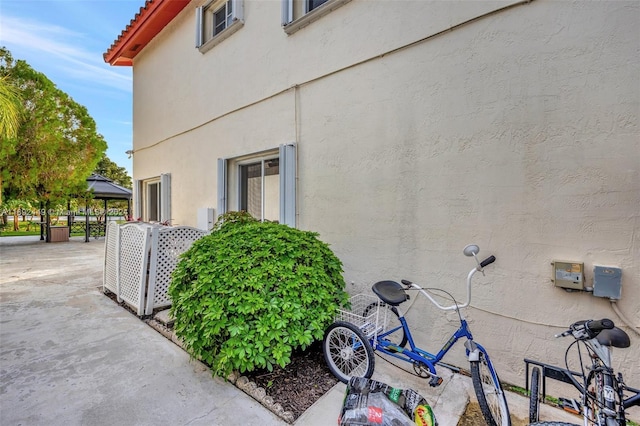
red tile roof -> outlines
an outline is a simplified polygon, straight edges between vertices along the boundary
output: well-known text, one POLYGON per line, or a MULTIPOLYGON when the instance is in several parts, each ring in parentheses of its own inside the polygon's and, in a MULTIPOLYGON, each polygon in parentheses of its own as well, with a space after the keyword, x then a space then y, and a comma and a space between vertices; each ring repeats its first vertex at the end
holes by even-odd
POLYGON ((135 57, 158 33, 182 11, 191 0, 146 0, 144 5, 109 48, 103 55, 105 61, 111 65, 132 66, 135 57))

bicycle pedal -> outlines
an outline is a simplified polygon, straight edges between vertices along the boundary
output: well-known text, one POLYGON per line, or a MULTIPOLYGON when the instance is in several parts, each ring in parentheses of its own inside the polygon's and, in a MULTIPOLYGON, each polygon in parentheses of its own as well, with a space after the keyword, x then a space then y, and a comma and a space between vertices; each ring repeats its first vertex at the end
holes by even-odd
POLYGON ((436 376, 432 376, 429 382, 429 385, 432 387, 436 387, 442 384, 443 380, 442 377, 436 376))
POLYGON ((577 401, 572 399, 560 398, 559 400, 559 404, 562 409, 573 414, 580 415, 580 405, 577 401))

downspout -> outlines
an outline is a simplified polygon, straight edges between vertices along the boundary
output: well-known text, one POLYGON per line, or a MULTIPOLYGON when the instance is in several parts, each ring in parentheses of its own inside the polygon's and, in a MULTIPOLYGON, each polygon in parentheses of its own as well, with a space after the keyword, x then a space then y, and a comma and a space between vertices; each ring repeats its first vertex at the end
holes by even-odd
POLYGON ((295 153, 296 157, 295 170, 295 181, 296 185, 295 204, 295 222, 294 226, 298 228, 299 222, 299 218, 300 214, 299 209, 299 199, 298 195, 299 187, 298 181, 299 177, 299 155, 300 137, 299 104, 300 88, 297 84, 293 87, 294 91, 294 134, 296 146, 295 153))

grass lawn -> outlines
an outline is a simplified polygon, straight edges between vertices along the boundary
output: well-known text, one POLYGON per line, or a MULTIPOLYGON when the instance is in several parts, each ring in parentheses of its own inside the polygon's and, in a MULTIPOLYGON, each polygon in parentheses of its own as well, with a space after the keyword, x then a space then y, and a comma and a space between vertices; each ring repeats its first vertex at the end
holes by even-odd
MULTIPOLYGON (((20 221, 19 224, 19 230, 14 232, 13 228, 13 224, 14 223, 10 222, 5 226, 0 225, 0 237, 19 236, 31 236, 40 235, 40 225, 38 224, 20 221)), ((52 226, 66 226, 67 224, 66 220, 59 220, 56 224, 52 224, 52 226)), ((83 236, 85 232, 81 231, 76 231, 74 230, 70 236, 83 236)), ((80 217, 76 217, 76 221, 84 221, 84 218, 80 217)), ((126 221, 118 220, 117 223, 123 223, 126 221)))
POLYGON ((13 228, 13 224, 14 223, 10 222, 5 226, 0 225, 0 237, 11 236, 19 236, 40 235, 40 226, 36 224, 31 224, 31 226, 28 222, 24 222, 20 221, 19 224, 19 230, 14 232, 13 228))

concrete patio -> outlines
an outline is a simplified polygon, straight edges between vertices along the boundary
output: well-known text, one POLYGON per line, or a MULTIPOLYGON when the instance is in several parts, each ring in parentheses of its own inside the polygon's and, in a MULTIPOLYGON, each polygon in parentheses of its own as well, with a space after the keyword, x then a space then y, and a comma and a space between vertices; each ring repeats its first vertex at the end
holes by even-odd
MULTIPOLYGON (((45 244, 36 237, 0 237, 0 425, 220 425, 243 424, 278 425, 286 423, 234 385, 212 377, 207 367, 198 362, 190 361, 187 353, 104 295, 101 290, 104 249, 104 239, 85 242, 82 237, 73 237, 69 242, 45 244)), ((432 406, 440 426, 456 426, 468 403, 475 399, 470 378, 441 369, 446 382, 438 388, 430 388, 427 382, 401 370, 377 357, 374 379, 402 388, 411 388, 422 394, 432 406)), ((336 425, 344 396, 345 384, 339 383, 298 419, 294 424, 307 426, 336 425)), ((515 418, 526 419, 528 412, 528 399, 508 392, 510 411, 515 418)), ((543 405, 542 417, 577 422, 574 416, 543 405)))
POLYGON ((77 237, 68 242, 47 244, 39 242, 37 238, 0 238, 0 425, 213 425, 248 424, 275 425, 286 424, 264 407, 232 385, 219 379, 213 379, 208 369, 199 362, 190 361, 187 353, 103 295, 99 288, 102 283, 103 240, 92 240, 88 243, 77 237))

